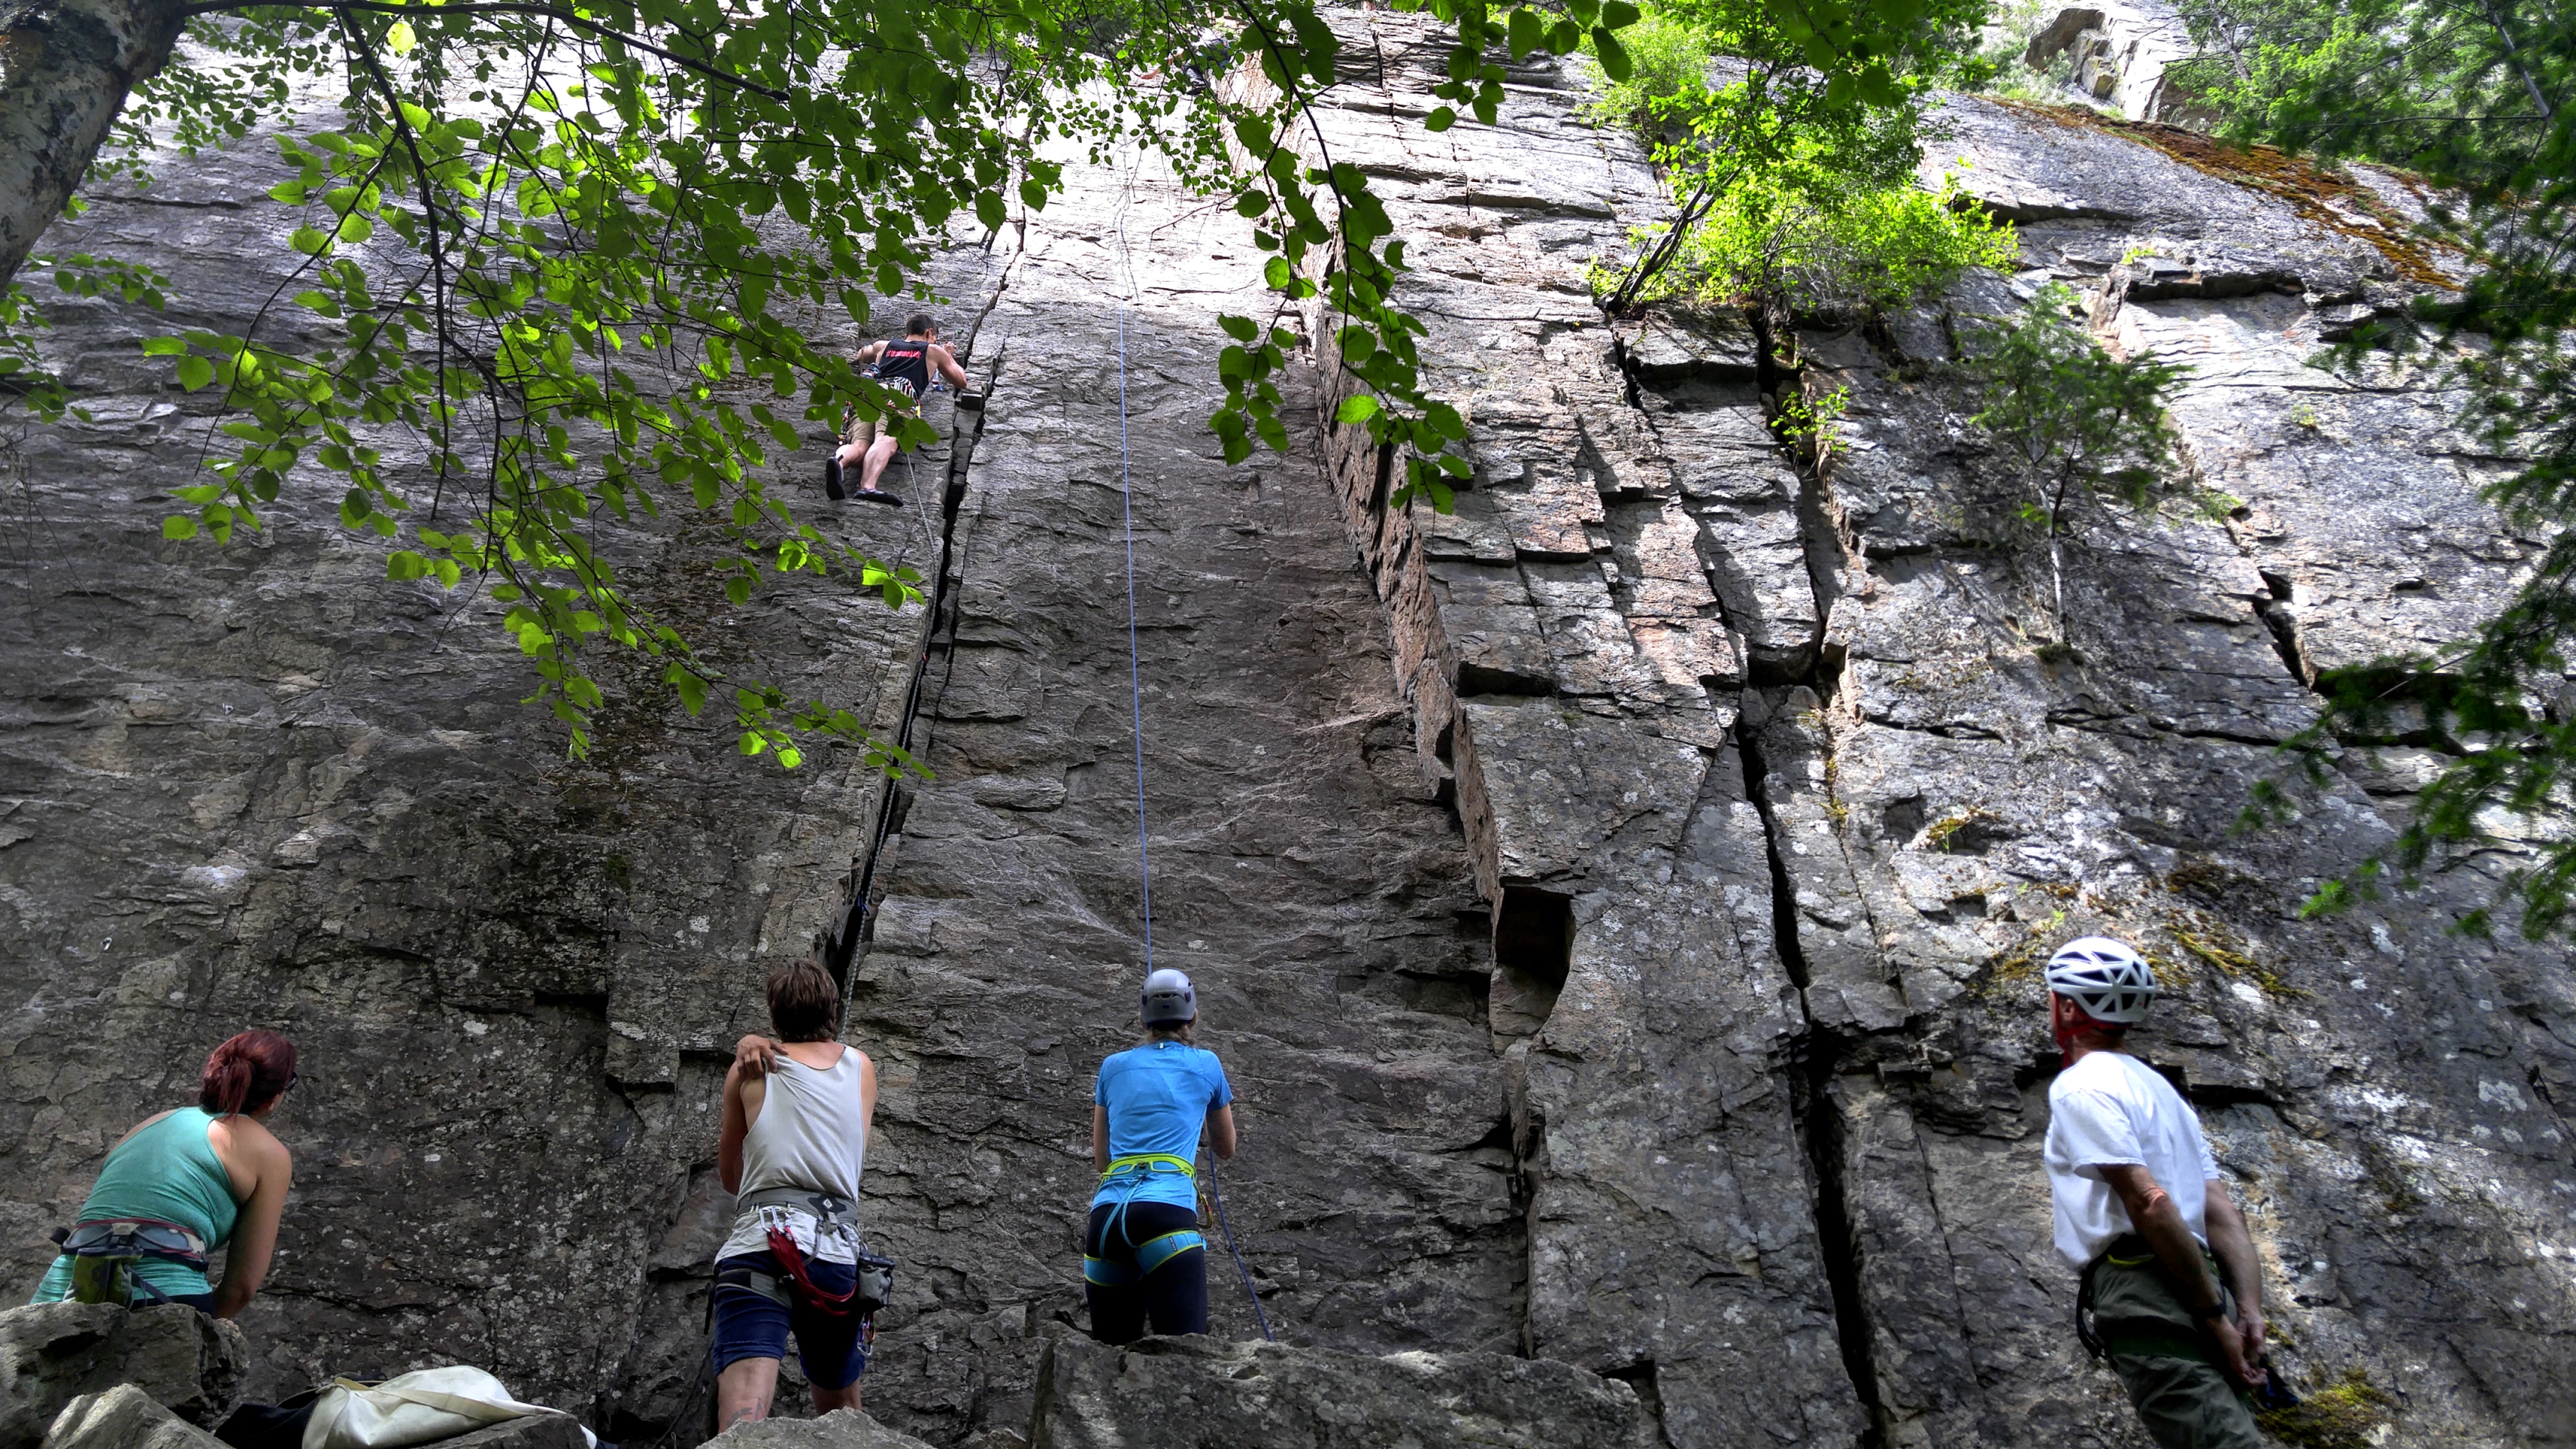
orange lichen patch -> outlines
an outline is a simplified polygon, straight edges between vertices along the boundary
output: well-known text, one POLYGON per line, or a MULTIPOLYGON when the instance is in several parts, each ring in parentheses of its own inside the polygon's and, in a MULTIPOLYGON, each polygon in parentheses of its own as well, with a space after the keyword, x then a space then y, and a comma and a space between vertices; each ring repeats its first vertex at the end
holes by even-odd
MULTIPOLYGON (((2199 132, 2162 123, 2129 121, 2074 107, 1998 99, 1992 102, 2030 118, 2071 129, 2091 129, 2119 134, 2151 147, 2204 174, 2266 193, 2282 201, 2300 216, 2334 232, 2373 245, 2406 281, 2446 289, 2458 286, 2458 279, 2435 266, 2433 248, 2407 219, 2388 208, 2376 194, 2345 173, 2269 146, 2238 147, 2199 132)), ((2400 174, 2399 180, 2418 195, 2428 194, 2420 182, 2400 174)))

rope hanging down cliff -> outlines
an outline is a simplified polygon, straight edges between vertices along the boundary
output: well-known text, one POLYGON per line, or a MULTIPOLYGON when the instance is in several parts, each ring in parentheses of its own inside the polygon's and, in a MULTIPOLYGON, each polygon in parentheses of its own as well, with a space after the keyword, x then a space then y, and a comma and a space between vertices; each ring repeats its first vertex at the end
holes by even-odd
MULTIPOLYGON (((1131 719, 1133 724, 1144 963, 1149 977, 1152 972, 1152 915, 1146 801, 1140 658, 1135 597, 1135 546, 1132 507, 1132 476, 1128 433, 1126 303, 1122 299, 1117 312, 1119 378, 1118 383, 1121 468, 1122 527, 1126 567, 1127 625, 1131 672, 1131 719)), ((1210 1200, 1265 1341, 1276 1341, 1225 1213, 1214 1160, 1210 1161, 1206 1183, 1210 1200)), ((1132 194, 1132 174, 1123 188, 1116 224, 1121 268, 1127 273, 1129 296, 1135 294, 1123 216, 1132 194)))

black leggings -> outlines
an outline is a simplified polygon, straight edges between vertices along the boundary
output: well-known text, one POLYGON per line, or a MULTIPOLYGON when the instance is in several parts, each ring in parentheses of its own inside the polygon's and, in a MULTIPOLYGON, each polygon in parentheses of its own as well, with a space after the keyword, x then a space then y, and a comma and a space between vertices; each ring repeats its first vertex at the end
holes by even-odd
MULTIPOLYGON (((1112 1287, 1086 1281, 1093 1337, 1102 1343, 1126 1344, 1146 1336, 1148 1320, 1157 1335, 1204 1334, 1209 1329, 1204 1247, 1190 1247, 1132 1282, 1112 1287)), ((1121 1211, 1114 1203, 1093 1208, 1085 1241, 1085 1254, 1133 1270, 1136 1246, 1165 1234, 1197 1228, 1196 1210, 1163 1203, 1134 1202, 1121 1211), (1112 1216, 1118 1216, 1117 1231, 1110 1232, 1112 1216)))

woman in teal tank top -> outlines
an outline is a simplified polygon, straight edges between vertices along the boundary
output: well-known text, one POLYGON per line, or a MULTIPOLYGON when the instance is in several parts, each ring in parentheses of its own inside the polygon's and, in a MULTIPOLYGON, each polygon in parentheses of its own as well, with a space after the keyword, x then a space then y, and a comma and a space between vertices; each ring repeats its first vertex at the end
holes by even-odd
MULTIPOLYGON (((206 1062, 198 1105, 156 1114, 129 1132, 111 1151, 79 1215, 79 1225, 137 1220, 183 1229, 201 1250, 226 1249, 222 1284, 210 1285, 201 1267, 149 1254, 131 1269, 131 1300, 144 1305, 164 1298, 189 1304, 220 1317, 232 1317, 257 1293, 269 1266, 291 1177, 291 1156, 266 1125, 295 1079, 295 1048, 275 1032, 256 1030, 238 1034, 215 1049, 206 1062)), ((65 1300, 73 1289, 73 1258, 58 1257, 29 1301, 38 1303, 65 1300)))

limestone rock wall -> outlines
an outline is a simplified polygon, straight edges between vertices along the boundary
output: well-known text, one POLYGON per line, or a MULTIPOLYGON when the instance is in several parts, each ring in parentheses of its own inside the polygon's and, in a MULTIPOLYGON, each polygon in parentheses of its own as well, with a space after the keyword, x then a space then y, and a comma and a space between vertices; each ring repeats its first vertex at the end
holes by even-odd
MULTIPOLYGON (((158 521, 207 448, 214 397, 168 391, 137 339, 197 324, 245 325, 287 279, 289 219, 264 201, 275 151, 256 139, 227 155, 167 167, 149 194, 105 197, 54 243, 141 256, 172 273, 173 314, 60 299, 47 353, 92 416, 20 432, 7 455, 5 718, 0 720, 1 1069, 17 1127, 0 1131, 0 1204, 13 1292, 33 1286, 112 1142, 144 1115, 192 1098, 205 1052, 238 1028, 267 1024, 298 1041, 302 1076, 277 1125, 297 1155, 296 1185, 268 1288, 243 1318, 257 1357, 250 1396, 275 1398, 316 1377, 472 1360, 531 1393, 615 1420, 642 1298, 685 1289, 687 1267, 656 1251, 713 1154, 715 1092, 735 1035, 764 1025, 763 974, 841 926, 852 874, 872 842, 883 781, 850 751, 826 749, 798 773, 744 767, 721 705, 700 721, 619 699, 601 718, 593 763, 571 762, 488 598, 385 581, 380 545, 338 527, 334 489, 317 482, 228 547, 163 541, 158 521)), ((779 580, 736 609, 709 570, 719 540, 680 521, 623 530, 619 547, 645 600, 707 637, 723 665, 843 699, 890 731, 900 720, 928 617, 808 576, 779 580)), ((852 509, 830 524, 891 559, 929 560, 946 449, 917 463, 929 512, 852 509)), ((943 277, 973 319, 985 253, 965 249, 943 277)))
MULTIPOLYGON (((1191 970, 1239 1095, 1245 1150, 1217 1179, 1247 1271, 1211 1256, 1218 1334, 1280 1339, 1355 1354, 1515 1352, 1623 1380, 1656 1443, 2139 1446, 2115 1385, 2076 1350, 2037 1157, 2050 1070, 2036 960, 2081 929, 2132 933, 2176 988, 2142 1049, 2196 1097, 2263 1246, 2283 1368, 2308 1388, 2362 1374, 2395 1443, 2570 1442, 2571 985, 2562 951, 2443 934, 2513 840, 2344 919, 2300 923, 2302 895, 2381 839, 2437 760, 2408 745, 2364 755, 2294 831, 2228 832, 2270 745, 2312 718, 2316 673, 2461 634, 2532 554, 2475 496, 2487 470, 2420 377, 2341 385, 2300 360, 2422 279, 2336 210, 2213 176, 2139 139, 1962 101, 1935 151, 1971 155, 1970 190, 2022 224, 2025 270, 1843 333, 1704 309, 1604 322, 1583 270, 1659 213, 1656 180, 1630 145, 1572 120, 1575 83, 1555 67, 1515 67, 1499 125, 1420 131, 1442 56, 1415 20, 1353 12, 1322 141, 1372 172, 1407 237, 1438 384, 1471 418, 1477 475, 1448 516, 1390 501, 1393 462, 1328 424, 1330 349, 1290 379, 1313 447, 1228 467, 1208 434, 1220 310, 1262 307, 1249 237, 1140 160, 1075 168, 1072 194, 937 262, 948 320, 992 394, 908 480, 910 507, 827 515, 934 577, 934 605, 896 614, 834 582, 786 579, 732 609, 701 573, 711 542, 674 523, 621 540, 650 596, 770 675, 854 699, 935 773, 895 790, 837 751, 790 775, 744 768, 719 726, 621 704, 594 765, 564 762, 483 602, 397 584, 317 506, 225 551, 160 541, 156 520, 214 422, 207 397, 160 393, 132 344, 173 321, 72 303, 51 346, 95 419, 26 433, 11 458, 0 794, 1 1063, 23 1126, 0 1143, 0 1212, 26 1285, 118 1132, 187 1092, 205 1049, 254 1020, 298 1037, 306 1075, 280 1124, 300 1163, 278 1266, 249 1316, 255 1398, 336 1373, 466 1359, 626 1440, 699 1433, 706 1264, 731 1208, 712 1180, 716 1084, 770 964, 824 941, 849 971, 851 1036, 884 1072, 866 1213, 904 1268, 866 1387, 870 1413, 925 1441, 1000 1449, 1031 1425, 1049 1326, 1077 1322, 1091 1073, 1128 1034, 1151 892, 1152 959, 1191 970), (2193 472, 2244 505, 2227 523, 2093 528, 2069 547, 2073 657, 2042 656, 2046 563, 1995 527, 2003 475, 1949 366, 1975 331, 2053 276, 2079 289, 2102 336, 2196 364, 2176 412, 2193 472), (1842 389, 1851 405, 1821 460, 1780 445, 1780 402, 1842 389)), ((187 321, 248 318, 280 277, 262 162, 247 148, 93 209, 77 237, 163 256, 187 321)))
POLYGON ((1512 1067, 1516 1150, 1529 1201, 1531 1348, 1652 1386, 1670 1443, 2142 1443, 2106 1375, 2084 1363, 2067 1328, 2074 1278, 2054 1257, 2038 1149, 2052 1069, 2036 963, 2064 936, 2109 929, 2142 941, 2174 989, 2140 1048, 2196 1097, 2263 1245, 2283 1370, 2308 1388, 2363 1374, 2411 1442, 2546 1443, 2576 1434, 2569 1366, 2568 983, 2562 950, 2444 934, 2517 848, 2509 836, 2415 892, 2324 923, 2296 919, 2304 895, 2380 841, 2437 759, 2408 748, 2361 754, 2294 830, 2230 833, 2271 745, 2311 720, 2316 672, 2462 637, 2536 550, 2475 497, 2493 463, 2447 431, 2445 397, 2398 369, 2354 387, 2301 362, 2405 291, 2427 266, 2363 213, 2230 181, 2135 138, 1978 101, 1951 105, 1931 149, 1967 158, 1967 189, 2022 223, 2025 272, 1967 279, 1945 302, 1856 331, 1775 333, 1757 317, 1666 312, 1606 330, 1589 305, 1582 264, 1652 215, 1634 153, 1569 123, 1562 79, 1526 72, 1496 131, 1429 139, 1386 118, 1427 110, 1441 54, 1402 21, 1374 20, 1345 83, 1377 94, 1329 122, 1334 155, 1370 168, 1417 248, 1412 297, 1475 433, 1476 479, 1451 516, 1390 507, 1384 466, 1354 429, 1328 439, 1348 524, 1390 613, 1417 731, 1453 768, 1482 887, 1496 907, 1495 1036, 1512 1067), (2110 344, 2194 364, 2175 411, 2190 469, 2243 504, 2225 524, 2100 526, 2076 540, 2071 660, 2047 658, 2047 562, 1997 525, 2007 475, 1965 421, 1980 406, 1950 367, 1981 321, 2012 311, 2052 277, 2080 289, 2110 344), (1794 457, 1767 428, 1783 397, 1840 391, 1850 413, 1818 461, 1794 457))

